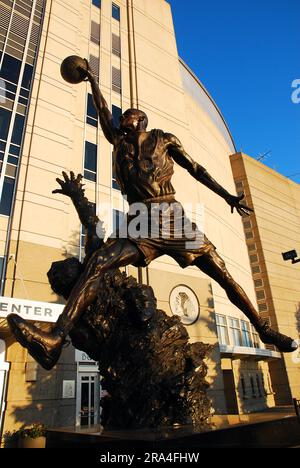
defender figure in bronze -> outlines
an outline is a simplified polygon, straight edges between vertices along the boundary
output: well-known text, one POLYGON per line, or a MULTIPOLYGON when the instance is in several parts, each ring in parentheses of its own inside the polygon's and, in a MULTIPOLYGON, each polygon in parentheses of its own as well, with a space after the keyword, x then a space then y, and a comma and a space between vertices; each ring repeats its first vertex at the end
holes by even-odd
MULTIPOLYGON (((296 341, 270 328, 267 322, 260 317, 244 291, 234 280, 228 271, 223 260, 218 254, 214 246, 199 230, 194 223, 190 223, 194 239, 202 238, 202 242, 187 248, 191 240, 190 236, 186 237, 180 226, 189 222, 180 203, 175 200, 175 191, 171 182, 175 162, 184 168, 198 181, 203 184, 225 200, 233 212, 235 208, 240 215, 249 214, 252 210, 242 203, 244 196, 231 195, 210 176, 206 170, 189 156, 176 136, 156 129, 147 132, 148 119, 145 113, 136 109, 129 109, 120 117, 120 128, 114 125, 112 114, 87 63, 87 68, 80 66, 80 71, 90 81, 95 105, 104 135, 114 148, 114 161, 116 177, 123 195, 127 196, 130 207, 137 203, 142 203, 149 215, 149 225, 153 206, 161 206, 161 212, 156 221, 154 228, 155 235, 146 237, 127 235, 127 237, 110 237, 107 242, 92 254, 72 291, 62 314, 50 332, 44 332, 17 315, 10 315, 7 319, 16 338, 44 368, 51 369, 58 361, 65 338, 74 327, 81 316, 96 299, 104 272, 131 264, 135 266, 146 266, 157 257, 166 254, 173 258, 184 268, 190 265, 195 265, 223 287, 232 303, 246 315, 253 325, 264 343, 275 345, 281 352, 293 352, 297 347, 296 341), (163 219, 168 219, 169 234, 166 238, 163 219)), ((126 222, 128 226, 136 216, 129 210, 126 222)))

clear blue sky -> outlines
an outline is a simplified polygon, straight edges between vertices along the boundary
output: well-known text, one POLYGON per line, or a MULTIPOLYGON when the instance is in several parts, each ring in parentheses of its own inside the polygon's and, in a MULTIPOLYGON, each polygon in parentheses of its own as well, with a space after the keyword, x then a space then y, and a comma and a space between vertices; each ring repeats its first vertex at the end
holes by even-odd
POLYGON ((224 116, 233 135, 237 148, 254 157, 271 149, 271 155, 263 162, 286 176, 299 172, 293 179, 300 184, 300 104, 294 104, 291 99, 293 80, 300 79, 300 0, 168 0, 172 7, 179 54, 197 75, 213 97, 224 116))

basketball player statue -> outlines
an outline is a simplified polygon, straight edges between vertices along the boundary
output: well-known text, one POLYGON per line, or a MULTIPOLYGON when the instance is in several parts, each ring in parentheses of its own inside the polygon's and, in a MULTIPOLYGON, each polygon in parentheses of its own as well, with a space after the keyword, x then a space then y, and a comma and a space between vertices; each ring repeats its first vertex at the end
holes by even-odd
POLYGON ((153 260, 164 254, 171 256, 183 268, 194 265, 218 283, 225 290, 230 301, 246 315, 257 331, 263 343, 275 345, 281 352, 293 352, 297 347, 296 341, 270 328, 267 322, 260 317, 244 291, 234 280, 211 242, 201 234, 197 226, 189 222, 181 204, 176 201, 172 178, 175 163, 187 170, 191 176, 221 197, 229 205, 232 214, 236 208, 239 215, 249 215, 252 210, 243 203, 244 195, 236 196, 229 193, 211 177, 209 173, 189 156, 176 136, 158 129, 147 131, 148 117, 143 111, 136 109, 127 109, 120 118, 120 127, 114 124, 112 115, 87 62, 74 56, 65 60, 62 67, 62 76, 70 82, 90 81, 94 102, 105 138, 113 145, 116 178, 123 195, 127 196, 130 208, 126 221, 128 236, 111 236, 104 245, 94 252, 77 282, 73 288, 63 312, 50 332, 45 332, 15 314, 8 316, 9 325, 16 338, 44 368, 51 369, 58 361, 66 336, 75 326, 81 316, 96 299, 103 275, 107 271, 128 265, 147 266, 153 260), (146 236, 137 233, 131 234, 130 224, 137 216, 131 208, 137 203, 143 206, 144 218, 144 225, 151 226, 151 233, 146 236), (153 222, 152 213, 159 205, 160 212, 153 222), (181 228, 189 224, 190 230, 189 235, 181 228), (166 237, 166 227, 170 231, 166 237), (155 235, 151 235, 153 229, 155 235))

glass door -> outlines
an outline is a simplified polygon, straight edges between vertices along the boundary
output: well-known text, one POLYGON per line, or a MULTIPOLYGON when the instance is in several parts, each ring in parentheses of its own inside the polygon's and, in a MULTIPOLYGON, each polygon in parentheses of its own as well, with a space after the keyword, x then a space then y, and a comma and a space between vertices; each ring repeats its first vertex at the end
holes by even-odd
POLYGON ((83 427, 89 427, 95 425, 99 423, 99 401, 100 389, 99 374, 83 373, 78 373, 79 383, 79 425, 83 427))

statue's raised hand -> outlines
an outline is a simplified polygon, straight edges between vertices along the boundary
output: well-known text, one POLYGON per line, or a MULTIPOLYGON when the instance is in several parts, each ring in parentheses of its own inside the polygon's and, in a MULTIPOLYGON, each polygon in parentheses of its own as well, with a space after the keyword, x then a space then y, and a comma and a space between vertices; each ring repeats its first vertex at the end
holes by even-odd
POLYGON ((75 175, 73 171, 70 172, 70 177, 68 176, 66 172, 63 171, 62 174, 64 178, 64 180, 57 178, 56 179, 61 188, 62 189, 56 189, 51 192, 54 193, 59 193, 70 197, 71 198, 84 196, 84 191, 83 187, 85 185, 81 183, 83 176, 79 173, 75 179, 75 175))
POLYGON ((230 195, 226 198, 227 203, 231 206, 231 213, 233 213, 235 208, 237 211, 239 215, 240 213, 240 216, 248 216, 254 211, 245 204, 241 203, 241 202, 245 197, 244 193, 243 193, 238 196, 230 195))

